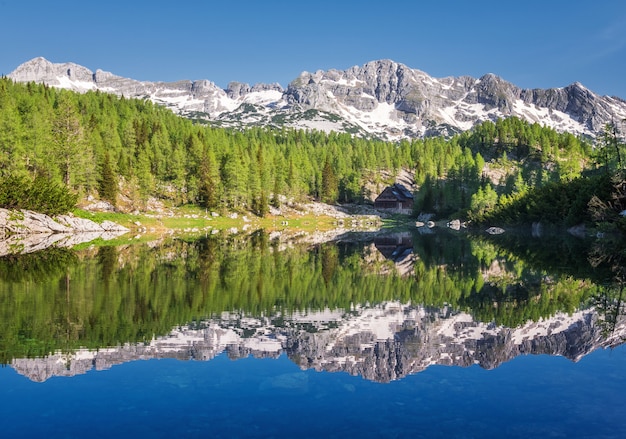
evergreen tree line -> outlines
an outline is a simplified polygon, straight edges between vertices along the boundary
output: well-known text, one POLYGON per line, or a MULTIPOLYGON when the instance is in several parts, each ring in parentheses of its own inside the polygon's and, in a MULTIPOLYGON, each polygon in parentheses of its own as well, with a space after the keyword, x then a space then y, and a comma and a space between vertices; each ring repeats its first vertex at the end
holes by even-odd
POLYGON ((475 220, 522 197, 530 191, 550 185, 569 182, 582 176, 585 171, 598 165, 598 152, 606 148, 594 149, 591 141, 568 133, 559 133, 552 129, 535 123, 531 124, 515 117, 482 122, 471 130, 447 140, 438 138, 423 141, 423 147, 446 152, 436 161, 431 159, 438 156, 426 149, 416 164, 416 180, 423 182, 416 197, 415 213, 426 211, 444 215, 456 215, 475 220))
POLYGON ((242 131, 214 128, 194 123, 148 101, 120 97, 95 91, 80 94, 33 83, 19 84, 3 77, 0 81, 0 178, 34 179, 39 176, 81 197, 92 194, 126 208, 144 208, 150 196, 168 200, 174 205, 193 203, 210 209, 245 210, 264 216, 272 204, 278 206, 286 198, 298 201, 310 197, 326 202, 359 202, 377 195, 368 192, 367 186, 381 190, 392 181, 383 179, 380 175, 394 175, 401 167, 414 172, 417 187, 415 211, 442 215, 461 214, 479 215, 526 192, 531 188, 575 179, 596 162, 608 167, 623 156, 607 135, 606 148, 594 149, 589 141, 515 118, 485 122, 468 132, 446 139, 442 137, 401 141, 397 143, 358 138, 343 134, 285 129, 252 128, 242 131))
POLYGON ((478 223, 519 224, 538 222, 569 226, 586 224, 623 235, 626 231, 626 221, 622 213, 626 208, 626 173, 623 159, 626 155, 626 145, 615 123, 605 125, 604 134, 598 138, 592 149, 589 142, 579 142, 567 133, 558 135, 547 145, 556 145, 546 160, 545 153, 531 150, 532 162, 523 164, 516 176, 509 177, 499 193, 489 185, 472 196, 472 203, 468 217, 478 223))
POLYGON ((396 145, 387 142, 359 139, 343 134, 252 128, 242 132, 196 124, 148 101, 118 97, 96 91, 80 94, 33 83, 19 84, 5 78, 0 80, 0 178, 34 178, 41 176, 81 196, 94 194, 113 203, 120 203, 120 187, 135 207, 142 207, 150 196, 169 200, 176 205, 194 203, 212 209, 248 210, 263 215, 271 203, 278 205, 282 197, 298 200, 309 196, 327 202, 364 200, 365 181, 375 180, 382 170, 391 171, 410 164, 410 155, 402 155, 396 145))

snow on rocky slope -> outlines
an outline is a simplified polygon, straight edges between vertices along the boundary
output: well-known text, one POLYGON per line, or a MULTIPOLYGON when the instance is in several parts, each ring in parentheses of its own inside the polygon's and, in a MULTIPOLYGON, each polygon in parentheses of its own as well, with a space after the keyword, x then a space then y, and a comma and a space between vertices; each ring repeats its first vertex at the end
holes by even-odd
POLYGON ((264 126, 283 126, 326 131, 346 132, 389 140, 423 137, 442 134, 448 135, 464 131, 483 121, 512 116, 576 134, 594 136, 601 132, 605 124, 626 118, 626 101, 617 97, 599 96, 578 83, 555 89, 522 89, 493 74, 487 74, 478 79, 467 76, 440 78, 433 78, 426 73, 389 60, 374 61, 342 71, 336 70, 304 72, 284 89, 278 84, 247 84, 232 82, 225 91, 208 80, 165 82, 148 82, 125 78, 100 70, 93 71, 73 63, 53 63, 40 56, 21 65, 8 76, 19 83, 32 81, 82 92, 94 90, 148 100, 169 108, 181 115, 205 120, 213 125, 229 127, 264 126))

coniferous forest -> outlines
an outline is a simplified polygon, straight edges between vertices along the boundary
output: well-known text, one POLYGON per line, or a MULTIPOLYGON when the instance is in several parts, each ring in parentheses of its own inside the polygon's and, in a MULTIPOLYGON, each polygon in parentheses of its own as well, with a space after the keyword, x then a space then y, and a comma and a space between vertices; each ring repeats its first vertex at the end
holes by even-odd
POLYGON ((277 207, 285 200, 313 199, 328 203, 363 202, 375 198, 372 187, 383 189, 402 168, 414 174, 417 190, 414 213, 431 212, 443 218, 456 215, 479 222, 492 217, 503 221, 532 220, 574 223, 595 218, 587 212, 590 199, 597 195, 605 211, 617 210, 615 175, 621 173, 624 144, 611 126, 604 137, 593 141, 513 118, 485 122, 470 131, 448 138, 441 137, 390 142, 353 137, 349 134, 328 133, 290 129, 272 130, 261 127, 241 131, 210 127, 179 116, 146 100, 129 99, 95 91, 81 94, 33 83, 19 84, 5 78, 0 79, 0 206, 37 210, 53 214, 71 210, 77 201, 91 195, 110 202, 122 210, 144 210, 150 197, 163 200, 173 206, 190 204, 221 211, 248 211, 264 217, 272 204, 277 207), (563 209, 532 214, 541 190, 558 194, 572 184, 573 199, 562 199, 563 209), (119 201, 123 190, 125 205, 119 201), (594 181, 603 175, 613 177, 594 181))

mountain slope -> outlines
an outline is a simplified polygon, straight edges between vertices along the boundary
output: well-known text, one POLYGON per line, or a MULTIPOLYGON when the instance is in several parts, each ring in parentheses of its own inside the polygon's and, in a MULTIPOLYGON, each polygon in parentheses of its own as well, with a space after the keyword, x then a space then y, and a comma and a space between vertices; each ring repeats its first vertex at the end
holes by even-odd
POLYGON ((245 84, 232 82, 225 91, 208 80, 169 82, 144 82, 125 78, 100 70, 95 72, 73 63, 55 64, 43 58, 36 58, 20 66, 8 76, 16 82, 34 81, 81 92, 95 90, 154 101, 184 116, 205 120, 214 125, 236 127, 255 125, 284 126, 343 132, 392 140, 462 132, 483 121, 512 116, 576 134, 595 136, 601 132, 605 124, 626 118, 626 101, 615 97, 599 96, 578 83, 556 89, 522 89, 490 73, 477 79, 468 76, 433 78, 426 73, 389 60, 374 61, 342 71, 336 70, 304 72, 284 89, 279 84, 245 84))

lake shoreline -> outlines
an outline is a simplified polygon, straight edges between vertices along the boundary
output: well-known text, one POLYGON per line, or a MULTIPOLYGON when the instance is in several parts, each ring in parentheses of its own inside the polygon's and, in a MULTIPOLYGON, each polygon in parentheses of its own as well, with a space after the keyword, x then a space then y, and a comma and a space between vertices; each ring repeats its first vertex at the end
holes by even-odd
POLYGON ((311 243, 325 242, 349 232, 381 230, 383 223, 382 218, 369 211, 349 212, 338 206, 324 205, 320 203, 309 203, 260 218, 251 214, 231 212, 223 215, 188 206, 155 212, 130 213, 91 211, 78 209, 71 213, 54 217, 33 211, 0 209, 0 256, 34 252, 51 246, 68 248, 98 240, 106 241, 123 239, 131 240, 158 238, 166 236, 189 236, 222 233, 230 234, 247 233, 262 229, 266 231, 274 238, 281 237, 285 240, 298 240, 311 243))

